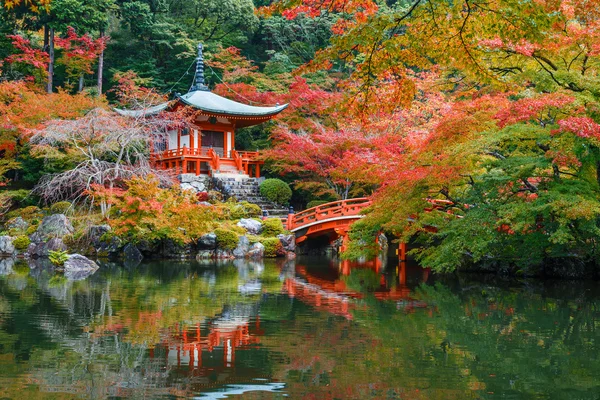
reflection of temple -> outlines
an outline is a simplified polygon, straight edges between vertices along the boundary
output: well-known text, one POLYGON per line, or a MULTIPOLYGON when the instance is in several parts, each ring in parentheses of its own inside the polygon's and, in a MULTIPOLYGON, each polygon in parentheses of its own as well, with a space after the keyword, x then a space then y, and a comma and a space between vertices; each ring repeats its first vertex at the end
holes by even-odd
POLYGON ((259 343, 259 336, 263 334, 257 309, 255 305, 236 305, 232 309, 224 311, 221 316, 205 324, 198 324, 186 327, 175 325, 165 334, 161 343, 151 350, 150 356, 156 359, 158 351, 162 354, 168 366, 175 368, 186 375, 199 377, 213 375, 226 369, 234 367, 236 351, 259 343))

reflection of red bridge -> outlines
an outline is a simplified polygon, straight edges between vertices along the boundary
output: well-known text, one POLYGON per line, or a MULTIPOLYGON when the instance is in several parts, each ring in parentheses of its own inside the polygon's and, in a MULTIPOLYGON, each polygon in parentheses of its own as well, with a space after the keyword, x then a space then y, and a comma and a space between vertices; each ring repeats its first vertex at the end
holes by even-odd
POLYGON ((327 234, 334 234, 346 238, 350 225, 354 222, 363 217, 360 213, 363 209, 371 205, 371 201, 367 198, 357 198, 327 203, 316 207, 311 208, 296 214, 290 214, 286 221, 287 229, 296 235, 296 242, 300 243, 312 236, 319 236, 327 234))
MULTIPOLYGON (((348 261, 341 261, 339 265, 339 276, 333 280, 312 275, 305 266, 297 265, 296 272, 301 277, 287 278, 284 283, 284 290, 290 297, 294 297, 318 309, 324 310, 333 314, 344 316, 348 319, 352 319, 351 310, 357 305, 352 300, 364 298, 364 294, 349 288, 342 277, 350 275, 352 269, 370 269, 377 273, 381 272, 382 264, 380 259, 360 263, 348 261)), ((408 300, 408 309, 423 306, 420 302, 413 301, 410 296, 411 291, 406 285, 406 263, 402 262, 398 268, 397 282, 391 284, 385 274, 380 274, 380 286, 369 293, 379 300, 391 300, 395 301, 408 300)), ((424 270, 423 278, 426 282, 428 275, 428 270, 424 270)))

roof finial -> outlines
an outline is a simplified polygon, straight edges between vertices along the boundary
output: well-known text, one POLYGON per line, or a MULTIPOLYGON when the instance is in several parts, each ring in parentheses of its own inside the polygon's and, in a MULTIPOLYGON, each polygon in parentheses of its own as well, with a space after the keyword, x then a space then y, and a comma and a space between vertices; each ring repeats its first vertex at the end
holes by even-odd
POLYGON ((205 83, 204 72, 203 44, 199 43, 197 47, 198 51, 198 55, 196 61, 195 84, 192 86, 191 91, 201 90, 202 91, 207 91, 209 90, 205 83))

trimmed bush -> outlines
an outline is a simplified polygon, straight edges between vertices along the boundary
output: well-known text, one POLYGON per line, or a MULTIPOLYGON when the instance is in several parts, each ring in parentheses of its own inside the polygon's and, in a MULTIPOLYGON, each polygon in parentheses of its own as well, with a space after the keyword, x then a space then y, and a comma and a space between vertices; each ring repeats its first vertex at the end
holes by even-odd
POLYGON ((322 200, 313 200, 309 202, 308 202, 306 206, 307 209, 319 206, 320 205, 328 203, 328 201, 322 200))
POLYGON ((265 179, 260 186, 260 194, 268 200, 278 204, 287 204, 290 199, 292 195, 292 191, 289 185, 283 181, 279 179, 265 179))
POLYGON ((261 241, 264 246, 264 257, 269 257, 271 258, 285 255, 285 251, 282 244, 278 238, 266 238, 261 241))
POLYGON ((262 234, 267 237, 271 236, 275 236, 279 234, 283 234, 285 230, 284 229, 282 222, 279 218, 269 218, 263 221, 262 220, 263 225, 263 229, 262 234))
POLYGON ((229 230, 217 228, 214 232, 217 237, 217 247, 224 250, 232 250, 236 248, 238 243, 238 235, 234 232, 229 230))
POLYGON ((31 242, 28 236, 23 235, 19 235, 21 236, 17 236, 13 241, 13 244, 16 249, 20 251, 22 251, 26 250, 31 242))
POLYGON ((65 214, 69 208, 71 208, 72 204, 70 202, 66 201, 62 201, 51 205, 50 208, 50 213, 53 214, 65 214))

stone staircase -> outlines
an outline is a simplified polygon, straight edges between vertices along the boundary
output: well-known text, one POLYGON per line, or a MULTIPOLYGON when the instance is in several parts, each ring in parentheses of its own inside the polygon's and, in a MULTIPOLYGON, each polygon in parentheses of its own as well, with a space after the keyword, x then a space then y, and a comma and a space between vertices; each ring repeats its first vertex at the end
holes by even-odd
POLYGON ((220 191, 227 198, 235 197, 236 201, 246 201, 258 205, 262 210, 267 211, 268 216, 284 217, 288 215, 289 209, 285 207, 269 201, 260 195, 259 185, 265 178, 251 178, 247 175, 238 173, 229 173, 222 170, 218 173, 214 173, 212 182, 214 189, 220 191))

